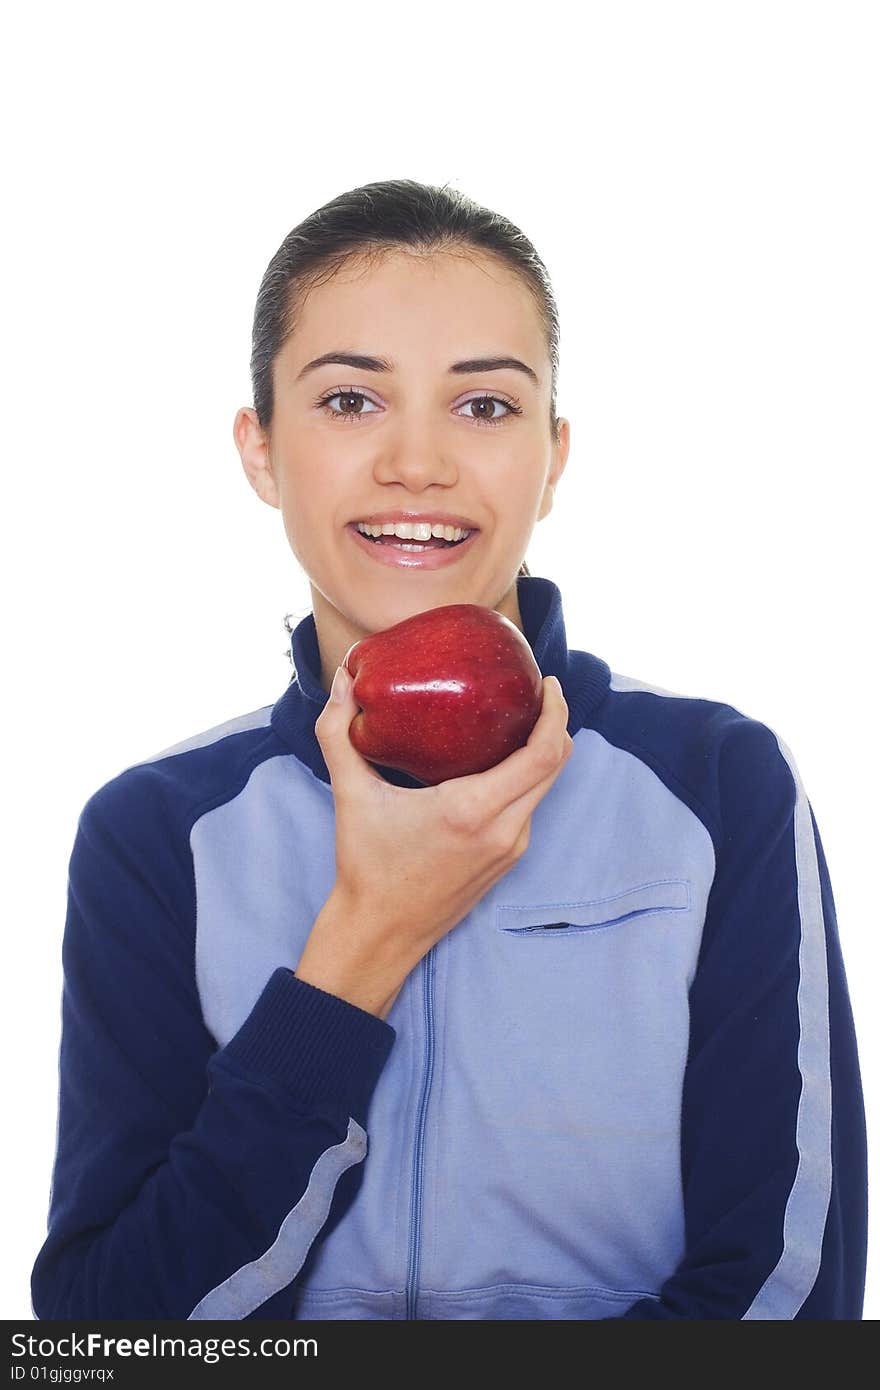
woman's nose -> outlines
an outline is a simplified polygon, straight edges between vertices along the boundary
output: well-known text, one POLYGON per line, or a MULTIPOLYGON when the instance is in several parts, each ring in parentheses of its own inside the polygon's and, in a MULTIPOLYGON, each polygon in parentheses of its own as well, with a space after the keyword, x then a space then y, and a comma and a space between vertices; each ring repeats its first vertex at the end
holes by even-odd
POLYGON ((451 453, 448 441, 428 440, 425 435, 413 431, 396 435, 394 439, 384 438, 374 464, 374 474, 378 482, 399 481, 414 489, 421 489, 433 483, 444 485, 454 484, 458 477, 458 465, 451 453))

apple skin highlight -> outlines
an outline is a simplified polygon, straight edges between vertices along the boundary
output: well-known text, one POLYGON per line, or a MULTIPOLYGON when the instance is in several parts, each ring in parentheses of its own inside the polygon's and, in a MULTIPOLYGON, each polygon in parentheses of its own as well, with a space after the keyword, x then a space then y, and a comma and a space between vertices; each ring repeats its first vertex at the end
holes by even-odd
POLYGON ((454 604, 429 609, 364 638, 350 648, 343 663, 353 679, 352 695, 361 709, 350 724, 349 737, 356 750, 369 761, 405 772, 426 785, 488 770, 525 744, 541 712, 544 679, 527 640, 514 623, 497 611, 480 605, 454 604))

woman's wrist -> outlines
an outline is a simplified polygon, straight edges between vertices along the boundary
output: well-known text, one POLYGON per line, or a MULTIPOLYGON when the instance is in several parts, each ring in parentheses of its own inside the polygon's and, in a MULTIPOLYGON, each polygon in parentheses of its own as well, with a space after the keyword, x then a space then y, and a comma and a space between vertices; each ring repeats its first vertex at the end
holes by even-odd
POLYGON ((384 961, 373 944, 360 956, 355 948, 357 943, 370 939, 371 921, 334 889, 315 921, 294 973, 301 980, 345 1000, 385 1020, 412 966, 402 954, 384 961))

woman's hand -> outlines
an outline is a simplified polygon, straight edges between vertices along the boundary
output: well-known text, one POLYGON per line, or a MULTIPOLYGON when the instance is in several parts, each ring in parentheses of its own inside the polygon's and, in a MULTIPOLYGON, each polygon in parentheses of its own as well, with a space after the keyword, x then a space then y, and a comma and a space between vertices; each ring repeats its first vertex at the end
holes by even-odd
POLYGON ((347 681, 343 700, 329 698, 314 727, 330 774, 335 806, 336 883, 315 923, 296 971, 297 976, 385 1017, 406 977, 428 950, 463 918, 528 849, 532 813, 566 764, 574 743, 567 732, 568 708, 556 677, 543 677, 542 710, 526 744, 489 770, 422 788, 401 788, 386 781, 349 741, 349 727, 358 710, 349 676, 340 669, 335 681, 347 681))

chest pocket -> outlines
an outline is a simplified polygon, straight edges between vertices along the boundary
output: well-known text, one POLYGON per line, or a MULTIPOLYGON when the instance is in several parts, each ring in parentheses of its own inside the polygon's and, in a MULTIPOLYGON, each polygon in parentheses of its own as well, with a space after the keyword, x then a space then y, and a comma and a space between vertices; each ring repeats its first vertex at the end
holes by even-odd
POLYGON ((650 914, 686 913, 691 906, 691 883, 685 879, 665 879, 639 885, 610 896, 586 901, 582 900, 533 905, 498 905, 496 912, 496 925, 499 930, 514 936, 542 937, 549 939, 618 926, 650 914))

